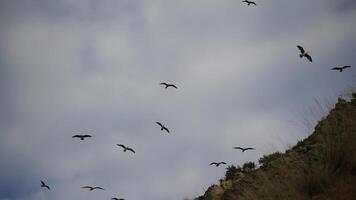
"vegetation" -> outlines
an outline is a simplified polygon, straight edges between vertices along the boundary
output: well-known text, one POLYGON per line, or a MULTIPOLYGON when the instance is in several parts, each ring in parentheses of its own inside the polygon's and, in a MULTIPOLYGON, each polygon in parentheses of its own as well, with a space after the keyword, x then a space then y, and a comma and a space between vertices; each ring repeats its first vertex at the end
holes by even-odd
POLYGON ((220 181, 219 185, 212 185, 204 195, 198 198, 200 200, 232 200, 239 199, 243 200, 272 199, 296 199, 301 200, 314 199, 318 200, 327 199, 339 199, 352 200, 356 195, 356 95, 354 93, 350 103, 340 99, 328 116, 322 119, 316 126, 312 135, 305 139, 299 142, 293 147, 287 150, 286 153, 276 152, 269 155, 265 155, 258 160, 260 167, 256 169, 256 165, 252 162, 247 162, 241 166, 228 166, 224 180, 220 181))

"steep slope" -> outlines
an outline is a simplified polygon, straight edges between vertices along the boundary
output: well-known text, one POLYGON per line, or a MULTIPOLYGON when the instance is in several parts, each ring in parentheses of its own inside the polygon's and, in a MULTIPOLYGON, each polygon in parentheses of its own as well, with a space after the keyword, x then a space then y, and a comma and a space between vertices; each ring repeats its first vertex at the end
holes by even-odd
POLYGON ((239 199, 243 200, 264 199, 296 199, 300 200, 307 199, 342 199, 347 200, 355 199, 356 195, 356 95, 354 92, 352 102, 347 102, 341 99, 330 112, 328 116, 320 121, 317 125, 312 135, 302 141, 298 142, 295 146, 284 153, 274 153, 264 157, 259 160, 260 166, 257 170, 252 163, 246 164, 242 167, 229 166, 224 180, 220 180, 220 184, 211 186, 204 195, 195 199, 198 200, 232 200, 239 199))

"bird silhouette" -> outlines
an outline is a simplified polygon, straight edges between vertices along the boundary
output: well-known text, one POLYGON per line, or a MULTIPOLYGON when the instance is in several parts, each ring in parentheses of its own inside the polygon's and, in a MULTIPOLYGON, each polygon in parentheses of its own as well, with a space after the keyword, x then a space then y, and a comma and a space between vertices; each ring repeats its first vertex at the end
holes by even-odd
POLYGON ((41 184, 41 187, 44 187, 48 189, 49 191, 50 189, 50 187, 43 182, 45 181, 40 180, 41 184))
POLYGON ((233 149, 238 149, 242 151, 243 152, 245 152, 247 150, 253 150, 256 148, 247 148, 237 147, 233 147, 233 149))
POLYGON ((213 162, 209 164, 212 165, 216 165, 214 166, 219 167, 219 165, 223 164, 226 165, 226 163, 224 162, 213 162))
POLYGON ((297 47, 300 51, 300 56, 299 54, 300 58, 306 57, 304 58, 306 58, 311 62, 312 62, 312 58, 309 54, 309 52, 306 52, 302 46, 298 45, 297 46, 297 47))
POLYGON ((163 83, 160 83, 160 85, 164 85, 166 90, 168 87, 172 87, 178 89, 177 86, 176 86, 173 84, 169 84, 165 82, 161 82, 163 83))
POLYGON ((169 133, 170 133, 169 129, 162 124, 163 123, 157 122, 155 123, 157 124, 161 127, 161 131, 165 130, 166 131, 169 133))
POLYGON ((129 151, 133 152, 134 154, 135 152, 133 149, 126 146, 122 144, 118 144, 116 145, 122 147, 124 152, 129 151))
POLYGON ((84 186, 80 188, 89 189, 89 191, 92 191, 96 189, 105 190, 104 188, 95 186, 96 187, 88 186, 84 186))
POLYGON ((241 2, 247 3, 247 4, 249 7, 251 3, 252 4, 256 6, 258 5, 256 3, 252 1, 245 0, 241 2))
POLYGON ((84 140, 86 138, 93 137, 90 135, 75 135, 71 137, 74 138, 80 138, 80 140, 84 140))
POLYGON ((118 198, 115 197, 111 198, 111 200, 126 200, 123 198, 118 198))
POLYGON ((343 72, 343 70, 351 67, 352 66, 345 66, 341 67, 335 67, 330 70, 338 70, 339 72, 343 72))

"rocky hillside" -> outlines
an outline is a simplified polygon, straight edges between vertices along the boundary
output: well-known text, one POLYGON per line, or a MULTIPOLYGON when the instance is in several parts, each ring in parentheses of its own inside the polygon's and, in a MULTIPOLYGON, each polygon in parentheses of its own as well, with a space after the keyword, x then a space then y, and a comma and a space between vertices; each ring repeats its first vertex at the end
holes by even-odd
POLYGON ((219 184, 210 186, 205 194, 195 199, 198 200, 228 200, 281 199, 294 199, 299 200, 308 199, 323 200, 327 199, 350 200, 356 198, 356 94, 354 93, 353 98, 350 102, 340 99, 326 118, 320 120, 315 129, 312 135, 302 141, 298 142, 295 146, 284 153, 277 152, 260 158, 258 168, 256 168, 254 163, 245 163, 242 167, 238 166, 228 166, 226 173, 225 178, 221 179, 219 184))

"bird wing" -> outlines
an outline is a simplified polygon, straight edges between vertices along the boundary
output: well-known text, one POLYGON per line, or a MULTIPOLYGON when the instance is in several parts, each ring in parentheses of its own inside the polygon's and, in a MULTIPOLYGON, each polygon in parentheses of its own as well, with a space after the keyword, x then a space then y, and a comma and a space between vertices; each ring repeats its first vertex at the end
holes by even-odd
POLYGON ((165 127, 162 128, 167 131, 169 133, 170 133, 169 129, 165 127))
POLYGON ((111 198, 111 200, 120 200, 117 198, 111 198))
POLYGON ((176 86, 173 84, 170 85, 170 86, 175 88, 178 89, 177 86, 176 86))
POLYGON ((224 162, 220 162, 220 164, 225 164, 226 166, 226 163, 224 162))
POLYGON ((245 152, 247 150, 254 150, 256 148, 245 148, 245 152))
POLYGON ((131 148, 126 148, 126 150, 130 151, 134 153, 136 152, 131 148))
POLYGON ((90 189, 93 189, 93 187, 89 186, 84 186, 80 188, 90 189))
POLYGON ((250 2, 250 4, 257 5, 255 2, 250 2))
POLYGON ((305 57, 311 62, 312 62, 312 58, 309 54, 305 54, 305 57))
POLYGON ((342 69, 350 68, 352 66, 343 66, 342 69))
POLYGON ((302 54, 306 52, 305 51, 303 47, 299 45, 297 45, 298 50, 299 49, 302 54))
POLYGON ((330 70, 339 70, 343 69, 339 67, 335 67, 330 70))
POLYGON ((40 181, 42 185, 42 186, 46 184, 41 180, 40 181))
POLYGON ((218 163, 217 162, 214 162, 210 163, 210 165, 218 165, 218 163))
POLYGON ((163 127, 163 124, 159 122, 156 122, 156 124, 157 124, 162 127, 163 127))
POLYGON ((235 149, 243 150, 243 148, 241 147, 232 147, 235 149))
POLYGON ((125 145, 121 144, 117 144, 117 146, 119 146, 125 149, 127 147, 125 145))
POLYGON ((96 189, 105 190, 104 188, 100 187, 95 187, 92 189, 96 189))
POLYGON ((73 135, 75 136, 72 136, 72 138, 79 138, 81 136, 77 135, 73 135))
POLYGON ((82 135, 81 137, 85 138, 88 137, 93 137, 90 135, 82 135))

